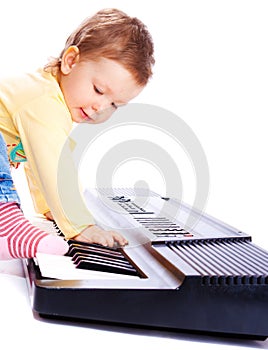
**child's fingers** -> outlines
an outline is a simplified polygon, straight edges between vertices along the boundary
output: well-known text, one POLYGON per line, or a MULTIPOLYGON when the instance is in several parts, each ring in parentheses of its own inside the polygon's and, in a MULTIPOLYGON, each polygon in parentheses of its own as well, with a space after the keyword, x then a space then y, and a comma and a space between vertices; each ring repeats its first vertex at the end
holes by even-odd
POLYGON ((111 231, 103 231, 104 233, 101 237, 103 238, 105 243, 102 244, 105 246, 112 247, 114 246, 114 242, 113 235, 112 236, 111 231))
POLYGON ((114 241, 116 241, 119 245, 124 246, 129 243, 128 242, 121 234, 120 234, 117 232, 113 231, 111 232, 113 237, 114 241))
POLYGON ((99 244, 105 246, 113 247, 114 243, 114 240, 112 236, 108 231, 106 232, 104 231, 100 233, 101 232, 97 232, 95 233, 86 231, 75 237, 75 240, 88 243, 92 243, 99 244))

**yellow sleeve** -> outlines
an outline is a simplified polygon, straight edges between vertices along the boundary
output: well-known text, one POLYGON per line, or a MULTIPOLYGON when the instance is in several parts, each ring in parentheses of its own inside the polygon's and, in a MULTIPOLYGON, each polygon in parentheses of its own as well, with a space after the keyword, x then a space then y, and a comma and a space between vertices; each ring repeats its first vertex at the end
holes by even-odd
POLYGON ((88 226, 95 223, 91 214, 84 203, 79 203, 80 207, 74 206, 74 211, 79 214, 76 221, 76 215, 72 215, 71 220, 65 213, 63 209, 57 186, 58 164, 62 148, 72 128, 72 120, 66 105, 52 96, 45 95, 35 99, 29 103, 13 116, 15 124, 19 133, 28 163, 31 175, 34 180, 34 188, 38 187, 41 194, 33 193, 38 208, 43 210, 48 206, 56 222, 66 238, 71 238, 77 235, 88 226), (37 197, 41 198, 39 202, 37 197))
POLYGON ((29 162, 25 162, 24 165, 24 169, 26 176, 27 181, 31 196, 33 202, 34 208, 37 213, 44 214, 49 211, 50 211, 49 207, 42 193, 36 183, 35 178, 29 166, 29 162))

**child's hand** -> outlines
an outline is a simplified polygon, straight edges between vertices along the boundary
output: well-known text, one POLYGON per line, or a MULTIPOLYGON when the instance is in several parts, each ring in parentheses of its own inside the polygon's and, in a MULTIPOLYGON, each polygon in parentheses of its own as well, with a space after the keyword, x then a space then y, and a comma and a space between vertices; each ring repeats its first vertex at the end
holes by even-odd
POLYGON ((96 225, 92 225, 90 226, 89 226, 78 235, 74 238, 75 240, 89 243, 96 243, 105 246, 113 247, 116 242, 118 245, 123 246, 127 244, 128 242, 122 235, 117 232, 113 231, 107 231, 102 229, 96 225))

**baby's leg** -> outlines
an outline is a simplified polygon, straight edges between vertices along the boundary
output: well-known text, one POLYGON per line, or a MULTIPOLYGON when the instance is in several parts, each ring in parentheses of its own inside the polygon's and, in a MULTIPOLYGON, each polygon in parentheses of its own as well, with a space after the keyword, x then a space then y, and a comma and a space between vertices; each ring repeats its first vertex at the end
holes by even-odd
POLYGON ((30 258, 35 257, 37 252, 62 255, 67 252, 68 248, 67 242, 63 240, 63 238, 49 234, 32 225, 24 216, 17 203, 13 202, 9 202, 7 203, 0 203, 0 260, 7 260, 17 258, 30 258))

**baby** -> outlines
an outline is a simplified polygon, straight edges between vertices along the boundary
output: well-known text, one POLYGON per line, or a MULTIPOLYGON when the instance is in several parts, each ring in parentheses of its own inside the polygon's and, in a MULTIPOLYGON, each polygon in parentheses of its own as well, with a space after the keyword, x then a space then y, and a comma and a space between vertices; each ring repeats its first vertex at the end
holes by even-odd
MULTIPOLYGON (((52 59, 45 68, 15 79, 6 79, 0 83, 0 130, 6 142, 10 164, 17 167, 20 162, 24 162, 27 179, 36 211, 46 216, 47 219, 54 219, 66 238, 70 238, 109 246, 113 246, 115 242, 122 246, 127 243, 126 239, 117 232, 104 230, 95 224, 94 219, 89 211, 79 215, 79 222, 73 222, 66 216, 61 204, 57 188, 57 178, 58 164, 62 148, 72 128, 72 123, 86 122, 92 124, 104 122, 110 114, 97 113, 108 108, 115 109, 127 103, 141 92, 152 75, 152 67, 154 63, 153 52, 153 43, 150 35, 144 24, 136 18, 130 17, 121 11, 114 9, 104 9, 84 21, 69 37, 64 48, 58 58, 52 59)), ((10 206, 6 211, 10 211, 11 206, 18 201, 10 197, 4 200, 0 198, 0 211, 4 214, 4 206, 10 206)), ((13 220, 11 216, 4 231, 8 232, 13 220)), ((27 245, 28 237, 25 233, 22 243, 27 245)), ((14 243, 9 243, 9 254, 13 247, 14 243)), ((4 218, 0 216, 0 222, 1 228, 4 218)), ((16 235, 15 231, 10 237, 16 235)))

